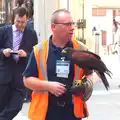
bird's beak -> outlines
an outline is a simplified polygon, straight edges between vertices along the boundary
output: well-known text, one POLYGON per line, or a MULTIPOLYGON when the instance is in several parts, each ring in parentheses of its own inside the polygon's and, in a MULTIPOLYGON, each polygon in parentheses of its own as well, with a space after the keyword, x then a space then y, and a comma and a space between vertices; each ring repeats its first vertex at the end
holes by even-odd
POLYGON ((68 52, 66 50, 62 50, 63 55, 64 54, 68 52))

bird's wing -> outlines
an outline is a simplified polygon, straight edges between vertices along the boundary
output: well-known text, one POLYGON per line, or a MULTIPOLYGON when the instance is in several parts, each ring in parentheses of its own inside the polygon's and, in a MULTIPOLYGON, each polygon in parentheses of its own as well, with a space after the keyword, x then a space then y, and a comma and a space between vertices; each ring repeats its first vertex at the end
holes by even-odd
POLYGON ((72 58, 72 61, 80 67, 84 68, 88 68, 97 70, 101 72, 104 72, 109 71, 104 63, 99 56, 91 52, 87 51, 78 51, 76 52, 77 51, 73 52, 71 58, 72 56, 71 60, 72 58))
POLYGON ((86 69, 84 68, 89 68, 89 69, 97 71, 97 73, 101 79, 103 83, 107 90, 109 86, 109 84, 104 73, 108 74, 110 77, 110 72, 104 63, 99 56, 93 53, 86 51, 73 51, 72 54, 72 58, 71 58, 73 62, 81 68, 86 69))

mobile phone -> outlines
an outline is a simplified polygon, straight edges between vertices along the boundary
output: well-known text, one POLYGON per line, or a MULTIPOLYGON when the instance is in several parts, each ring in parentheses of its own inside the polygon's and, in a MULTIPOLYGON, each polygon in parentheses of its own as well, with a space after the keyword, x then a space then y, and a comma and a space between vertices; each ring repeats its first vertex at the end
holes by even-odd
POLYGON ((14 54, 18 54, 18 51, 12 51, 9 53, 14 54))

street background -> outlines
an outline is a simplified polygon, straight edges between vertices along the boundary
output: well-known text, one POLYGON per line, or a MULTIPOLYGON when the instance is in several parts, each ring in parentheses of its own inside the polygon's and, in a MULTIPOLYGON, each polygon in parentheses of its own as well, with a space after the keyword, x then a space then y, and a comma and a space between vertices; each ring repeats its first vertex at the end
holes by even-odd
MULTIPOLYGON (((98 82, 94 87, 94 91, 91 98, 90 99, 87 103, 88 103, 88 106, 90 115, 91 116, 86 119, 82 119, 85 120, 120 120, 120 87, 119 89, 120 81, 120 63, 118 59, 118 55, 106 55, 102 56, 103 61, 104 61, 113 74, 112 79, 111 79, 108 77, 107 77, 109 81, 110 85, 110 87, 109 91, 106 91, 106 90, 101 82, 98 82)), ((13 119, 15 120, 19 120, 23 119, 24 120, 28 120, 27 115, 28 110, 29 106, 29 103, 25 103, 23 106, 23 108, 16 118, 13 119)))

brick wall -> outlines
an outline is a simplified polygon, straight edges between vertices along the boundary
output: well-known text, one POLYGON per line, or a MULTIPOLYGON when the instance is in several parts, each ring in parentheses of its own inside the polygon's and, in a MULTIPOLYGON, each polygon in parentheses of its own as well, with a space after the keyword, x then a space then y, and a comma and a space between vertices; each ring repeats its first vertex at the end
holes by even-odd
POLYGON ((92 11, 92 16, 106 16, 106 11, 109 9, 115 10, 115 12, 116 16, 120 16, 120 9, 116 8, 93 8, 92 11))

